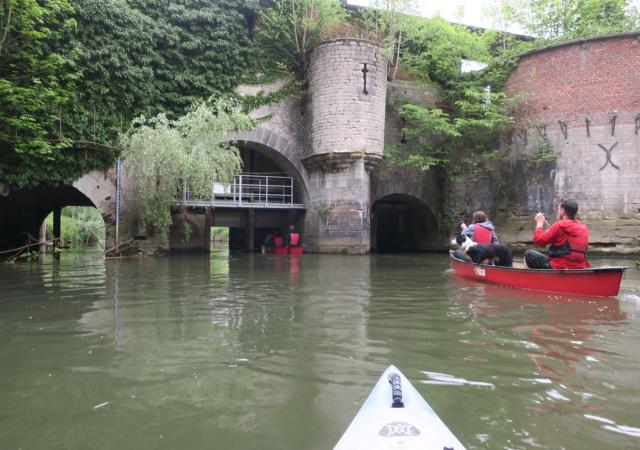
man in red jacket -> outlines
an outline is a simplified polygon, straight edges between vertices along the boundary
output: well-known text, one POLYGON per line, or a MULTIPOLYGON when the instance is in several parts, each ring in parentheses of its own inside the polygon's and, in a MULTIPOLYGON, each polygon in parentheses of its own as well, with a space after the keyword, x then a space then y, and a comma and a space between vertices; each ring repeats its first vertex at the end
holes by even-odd
POLYGON ((578 205, 576 201, 571 199, 561 201, 559 212, 559 220, 546 231, 542 230, 545 222, 545 215, 538 212, 535 217, 536 227, 533 238, 533 243, 538 246, 550 245, 547 256, 535 250, 526 250, 524 256, 527 267, 537 269, 581 269, 591 267, 586 258, 589 236, 588 228, 575 218, 578 210, 578 205))

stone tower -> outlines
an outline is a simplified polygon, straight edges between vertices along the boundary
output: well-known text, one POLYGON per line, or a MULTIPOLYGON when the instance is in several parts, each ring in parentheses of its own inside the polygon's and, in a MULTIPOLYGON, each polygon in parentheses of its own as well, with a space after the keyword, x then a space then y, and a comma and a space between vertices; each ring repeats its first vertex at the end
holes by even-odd
POLYGON ((312 250, 326 252, 368 253, 370 246, 370 172, 381 160, 383 156, 387 81, 387 63, 378 44, 370 41, 358 39, 336 39, 321 43, 312 51, 309 69, 309 102, 306 125, 308 133, 303 162, 309 174, 310 207, 306 219, 306 242, 312 250))

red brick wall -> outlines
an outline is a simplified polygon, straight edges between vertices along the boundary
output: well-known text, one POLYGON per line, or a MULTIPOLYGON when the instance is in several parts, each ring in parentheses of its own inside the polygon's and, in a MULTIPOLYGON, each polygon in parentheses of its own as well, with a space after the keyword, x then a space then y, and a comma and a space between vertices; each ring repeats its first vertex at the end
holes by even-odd
POLYGON ((508 94, 527 93, 533 94, 521 102, 521 108, 517 115, 519 123, 558 125, 558 120, 565 122, 571 127, 585 126, 585 118, 589 118, 592 126, 607 124, 610 113, 617 109, 616 125, 634 123, 636 114, 640 113, 640 33, 568 43, 523 55, 517 67, 508 79, 505 89, 508 94))

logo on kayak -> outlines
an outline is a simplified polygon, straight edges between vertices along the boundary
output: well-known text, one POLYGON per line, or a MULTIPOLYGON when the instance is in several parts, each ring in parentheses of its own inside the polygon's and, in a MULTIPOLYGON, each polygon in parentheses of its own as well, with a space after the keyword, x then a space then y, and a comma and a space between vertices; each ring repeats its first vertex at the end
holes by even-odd
POLYGON ((474 267, 474 273, 478 276, 485 277, 485 269, 480 267, 474 267))
POLYGON ((416 436, 420 434, 420 431, 414 426, 410 424, 402 422, 393 422, 387 424, 383 426, 379 432, 379 435, 385 437, 410 436, 416 436))

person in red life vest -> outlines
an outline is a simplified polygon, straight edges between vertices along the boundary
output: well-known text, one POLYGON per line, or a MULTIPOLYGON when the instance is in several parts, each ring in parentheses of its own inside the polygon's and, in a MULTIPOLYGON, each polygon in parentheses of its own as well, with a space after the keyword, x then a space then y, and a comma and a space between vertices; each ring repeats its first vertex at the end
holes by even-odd
POLYGON ((486 244, 499 243, 498 237, 497 237, 493 223, 488 219, 486 213, 482 211, 477 211, 473 213, 473 224, 467 226, 463 223, 460 225, 462 229, 461 234, 467 236, 478 244, 486 244))
MULTIPOLYGON (((493 224, 487 217, 486 213, 482 211, 477 211, 473 213, 473 224, 467 226, 464 222, 460 224, 461 235, 469 237, 472 240, 479 244, 484 244, 499 243, 497 235, 493 224)), ((470 260, 462 250, 455 250, 454 255, 456 258, 464 260, 470 260)))
POLYGON ((535 215, 536 226, 533 238, 533 243, 538 246, 550 245, 548 252, 548 256, 534 250, 526 250, 524 256, 527 267, 535 269, 581 269, 590 267, 586 254, 589 238, 589 229, 576 218, 578 207, 577 201, 571 199, 561 201, 559 212, 559 220, 552 225, 544 232, 545 215, 539 212, 535 215))
POLYGON ((289 228, 288 232, 286 236, 286 245, 289 246, 296 247, 301 245, 299 232, 297 233, 294 225, 290 225, 289 228))

